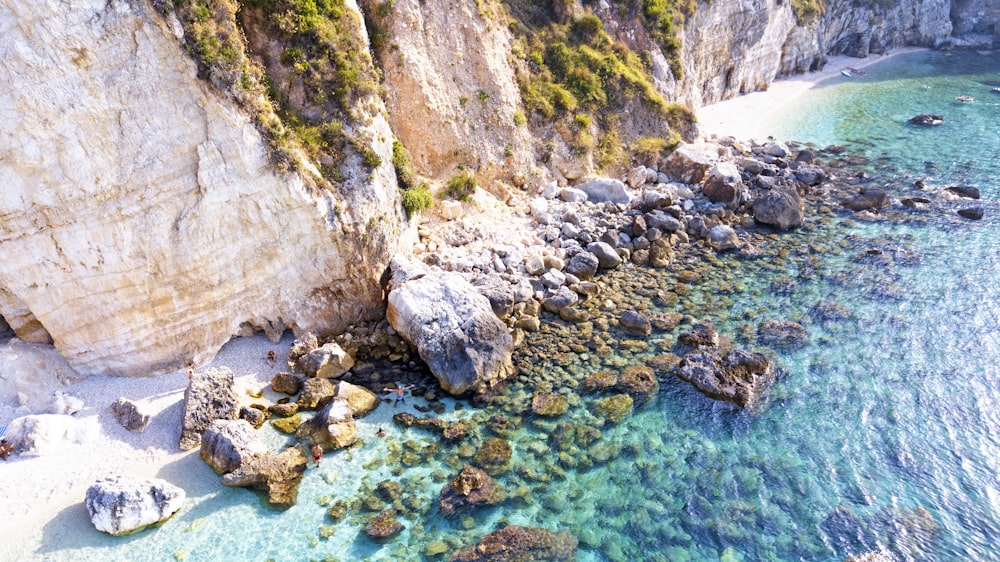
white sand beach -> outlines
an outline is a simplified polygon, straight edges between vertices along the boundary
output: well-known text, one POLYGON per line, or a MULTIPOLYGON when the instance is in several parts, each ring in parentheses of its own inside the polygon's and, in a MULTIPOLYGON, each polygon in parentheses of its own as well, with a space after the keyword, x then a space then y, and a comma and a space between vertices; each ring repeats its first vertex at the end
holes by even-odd
MULTIPOLYGON (((84 408, 72 415, 70 430, 52 436, 51 443, 39 443, 37 454, 15 454, 0 463, 0 499, 0 560, 29 560, 38 558, 34 552, 48 523, 57 518, 70 525, 60 533, 95 533, 83 503, 87 488, 100 477, 122 474, 142 478, 161 478, 188 490, 188 501, 198 501, 190 491, 205 488, 203 483, 190 482, 191 475, 205 474, 197 450, 180 451, 177 445, 180 434, 182 400, 188 380, 186 370, 148 378, 96 376, 68 380, 69 367, 51 351, 40 356, 31 352, 26 344, 13 340, 0 346, 0 425, 9 424, 14 418, 37 411, 58 390, 83 401, 84 408), (143 432, 133 433, 120 426, 109 411, 109 405, 120 397, 131 399, 151 420, 143 432), (25 409, 20 403, 23 398, 33 405, 25 409)), ((277 345, 262 336, 232 339, 212 362, 198 369, 226 366, 234 372, 238 393, 247 405, 253 400, 246 392, 267 386, 274 374, 283 368, 291 338, 287 336, 277 345), (276 350, 278 360, 272 365, 267 362, 267 350, 276 350)))
POLYGON ((771 84, 766 91, 754 92, 718 103, 702 107, 696 111, 699 129, 702 136, 708 138, 714 135, 720 137, 731 136, 741 140, 762 138, 762 125, 779 113, 784 106, 820 82, 829 78, 840 76, 841 71, 848 68, 863 69, 877 64, 899 55, 921 51, 927 49, 916 47, 907 47, 893 50, 886 55, 875 55, 862 59, 845 56, 830 57, 826 65, 822 70, 781 79, 771 84))

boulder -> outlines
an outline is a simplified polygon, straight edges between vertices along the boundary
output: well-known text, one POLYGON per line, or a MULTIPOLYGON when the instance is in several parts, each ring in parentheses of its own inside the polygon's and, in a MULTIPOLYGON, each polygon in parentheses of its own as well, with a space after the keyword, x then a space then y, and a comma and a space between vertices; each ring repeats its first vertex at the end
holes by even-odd
POLYGON ((383 511, 369 520, 366 524, 364 528, 365 535, 377 542, 387 541, 400 533, 405 528, 397 519, 397 510, 390 508, 383 511))
POLYGON ((388 299, 387 319, 394 330, 415 348, 445 391, 453 395, 486 394, 494 387, 515 374, 511 356, 513 340, 505 325, 494 313, 487 298, 459 274, 442 271, 432 271, 421 263, 398 256, 391 261, 392 278, 388 299))
POLYGON ((234 389, 234 373, 227 367, 220 367, 191 373, 190 379, 184 395, 181 434, 179 442, 180 450, 191 450, 199 445, 202 434, 215 419, 233 420, 237 418, 239 409, 238 397, 234 389))
POLYGON ((667 238, 658 238, 651 243, 648 252, 649 266, 656 268, 663 268, 668 266, 673 257, 673 249, 667 238))
POLYGON ((357 430, 348 401, 343 398, 337 397, 329 403, 314 416, 299 426, 295 434, 297 438, 304 438, 315 444, 319 444, 325 452, 340 449, 351 445, 357 440, 357 430))
POLYGON ((575 560, 578 541, 572 534, 565 530, 555 533, 544 528, 526 527, 511 525, 487 535, 474 545, 464 547, 449 557, 449 562, 566 562, 575 560))
POLYGON ((943 116, 934 114, 919 114, 912 117, 908 120, 909 123, 923 126, 936 126, 943 123, 943 116))
POLYGON ((616 267, 622 263, 622 259, 611 245, 605 242, 593 242, 587 245, 587 251, 596 256, 598 260, 600 269, 608 269, 616 267))
POLYGON ((667 157, 661 170, 674 180, 687 184, 694 184, 701 183, 705 178, 709 170, 717 161, 716 155, 692 144, 682 144, 667 157))
POLYGON ((678 340, 681 344, 692 347, 714 347, 719 345, 720 341, 720 337, 712 325, 708 323, 701 322, 694 325, 690 331, 682 333, 678 336, 678 340))
POLYGON ((711 247, 717 250, 722 251, 733 249, 738 249, 740 245, 739 239, 734 229, 728 225, 718 225, 711 228, 708 235, 707 240, 711 247))
POLYGON ((854 196, 847 200, 842 202, 843 206, 852 211, 876 211, 889 205, 889 197, 883 189, 872 187, 862 187, 854 196))
POLYGON ((813 186, 821 184, 822 182, 826 180, 826 172, 820 166, 812 165, 801 165, 794 172, 796 180, 808 186, 813 186))
POLYGON ((125 535, 165 520, 180 509, 186 497, 182 489, 160 479, 141 480, 123 476, 116 476, 98 480, 86 490, 85 504, 92 522, 97 530, 113 535, 125 535))
POLYGON ((261 405, 248 406, 241 407, 237 419, 246 421, 255 429, 259 429, 267 420, 270 416, 270 412, 261 405))
POLYGON ((645 214, 644 218, 648 228, 654 228, 664 232, 675 232, 682 229, 683 224, 680 220, 670 213, 666 211, 658 209, 645 214))
POLYGON ((555 417, 565 414, 568 410, 569 406, 567 398, 565 396, 552 392, 536 391, 532 398, 531 409, 534 414, 545 417, 555 417))
POLYGON ((753 200, 752 207, 754 219, 758 222, 782 229, 789 229, 801 226, 804 220, 804 206, 800 195, 795 187, 776 187, 765 192, 753 200))
POLYGON ((334 396, 347 400, 353 418, 359 418, 365 416, 377 407, 380 403, 380 397, 369 389, 343 381, 339 381, 335 386, 334 391, 334 396))
POLYGON ((302 388, 303 380, 299 377, 291 373, 283 372, 277 374, 272 378, 271 387, 274 392, 282 393, 292 395, 297 394, 302 388))
POLYGON ((719 162, 710 169, 701 188, 702 192, 712 203, 723 203, 729 208, 736 208, 741 202, 744 187, 740 173, 736 165, 730 162, 719 162))
POLYGON ((465 465, 459 474, 442 489, 439 496, 439 504, 442 514, 448 518, 459 512, 489 506, 497 505, 505 501, 506 495, 500 485, 484 471, 469 465, 465 465))
POLYGON ((566 187, 560 190, 559 195, 560 199, 568 203, 581 203, 587 201, 588 197, 587 193, 579 189, 566 187))
POLYGON ((303 410, 314 409, 322 405, 336 394, 336 385, 330 380, 323 378, 311 378, 305 380, 302 384, 300 394, 296 402, 298 408, 303 410))
POLYGON ((109 409, 114 418, 121 426, 130 431, 135 432, 142 432, 145 428, 150 420, 150 416, 141 412, 135 403, 123 397, 119 397, 116 401, 112 403, 109 409))
POLYGON ((764 144, 762 148, 764 154, 771 156, 782 158, 789 155, 790 151, 787 145, 781 142, 775 141, 769 141, 764 144))
POLYGON ((733 350, 724 356, 718 348, 708 348, 695 350, 685 354, 674 371, 679 378, 692 384, 700 391, 713 399, 731 402, 741 406, 752 413, 758 412, 762 406, 765 394, 775 380, 775 373, 769 360, 762 353, 752 353, 741 350, 733 350))
POLYGON ((961 208, 956 213, 966 219, 975 220, 981 220, 984 215, 984 211, 983 207, 976 207, 961 208))
POLYGON ((308 353, 299 359, 298 364, 306 375, 327 379, 340 377, 354 366, 354 358, 335 342, 330 342, 308 353))
POLYGON ((595 178, 576 185, 576 188, 586 193, 588 200, 595 203, 610 202, 623 205, 628 205, 631 201, 631 197, 625 185, 622 181, 610 178, 595 178))
POLYGON ((613 371, 605 370, 593 373, 585 378, 581 383, 581 389, 585 392, 598 392, 610 390, 618 383, 618 374, 613 371))
POLYGON ((447 221, 455 220, 462 217, 464 214, 464 209, 461 201, 451 200, 445 200, 440 202, 438 209, 438 213, 441 218, 447 221))
POLYGON ((952 186, 945 188, 945 191, 952 193, 962 198, 975 199, 977 200, 981 198, 981 194, 979 189, 973 186, 959 185, 961 186, 952 186))
POLYGON ((652 330, 651 322, 647 316, 634 310, 629 310, 622 313, 619 319, 620 325, 627 331, 636 335, 647 336, 651 334, 652 330))
POLYGON ((270 505, 281 508, 286 508, 294 505, 297 499, 298 486, 307 467, 308 459, 306 452, 301 446, 292 446, 277 454, 268 454, 249 457, 238 469, 222 476, 222 485, 230 487, 252 487, 265 491, 270 505))
POLYGON ((572 257, 567 265, 565 272, 573 275, 582 280, 588 280, 593 278, 597 271, 600 263, 596 255, 586 251, 578 253, 572 257))
POLYGON ((267 446, 260 440, 250 423, 244 420, 214 420, 202 435, 200 451, 200 458, 208 464, 217 474, 225 474, 237 469, 250 457, 269 454, 267 446))
POLYGON ((502 320, 506 320, 512 314, 515 302, 514 292, 512 288, 511 284, 498 275, 495 274, 479 275, 474 281, 473 284, 480 293, 488 299, 491 308, 495 315, 502 320))
POLYGON ((96 418, 79 418, 69 415, 46 414, 17 417, 8 424, 6 438, 19 454, 29 456, 40 456, 61 450, 68 444, 83 445, 93 443, 100 431, 96 418))
POLYGON ((658 392, 659 388, 658 381, 652 368, 642 365, 638 366, 631 366, 624 369, 618 377, 614 385, 614 389, 629 395, 635 403, 641 404, 647 401, 658 392))

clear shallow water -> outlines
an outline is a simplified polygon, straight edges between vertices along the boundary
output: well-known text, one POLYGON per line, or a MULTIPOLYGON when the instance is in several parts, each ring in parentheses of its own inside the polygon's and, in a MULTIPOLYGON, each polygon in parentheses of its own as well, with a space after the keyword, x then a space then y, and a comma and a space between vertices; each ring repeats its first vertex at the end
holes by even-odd
MULTIPOLYGON (((518 358, 524 373, 496 403, 480 411, 448 401, 446 419, 466 419, 476 427, 470 445, 493 435, 482 422, 498 411, 520 421, 513 437, 513 469, 498 477, 513 498, 502 506, 451 519, 442 518, 435 507, 437 494, 472 451, 442 444, 433 435, 391 424, 392 407, 383 406, 359 425, 364 444, 328 457, 304 479, 296 506, 284 512, 268 511, 252 491, 219 487, 216 476, 194 456, 163 474, 186 488, 193 501, 159 529, 120 539, 108 538, 76 522, 86 513, 69 510, 50 526, 37 556, 44 559, 144 560, 305 559, 438 560, 448 556, 424 557, 427 545, 443 539, 449 547, 470 543, 507 522, 569 530, 581 540, 579 560, 839 560, 856 553, 880 549, 901 560, 1000 560, 1000 294, 999 215, 988 213, 983 222, 960 222, 933 215, 915 224, 845 222, 838 212, 814 212, 803 229, 772 238, 760 259, 744 260, 730 254, 690 264, 699 277, 678 281, 678 271, 622 270, 604 279, 608 288, 592 310, 592 326, 548 325, 518 358), (658 396, 617 425, 599 421, 592 396, 578 396, 576 383, 592 372, 640 364, 672 350, 679 328, 636 343, 613 326, 619 314, 630 307, 653 313, 671 311, 714 321, 720 333, 754 349, 753 329, 764 319, 793 319, 810 329, 809 345, 774 351, 782 371, 765 412, 755 416, 711 400, 671 376, 661 376, 658 396), (403 483, 405 501, 418 507, 401 520, 408 529, 384 546, 359 537, 359 528, 381 505, 358 507, 337 524, 326 517, 327 501, 366 499, 382 479, 403 483), (544 421, 526 413, 535 390, 553 390, 569 397, 571 411, 559 418, 544 421), (825 320, 813 311, 820 301, 836 301, 850 312, 845 320, 825 320), (378 426, 390 432, 386 438, 373 437, 378 426)), ((924 53, 902 56, 868 70, 864 79, 835 80, 804 95, 770 134, 823 146, 836 143, 872 158, 876 184, 909 183, 918 176, 934 185, 971 184, 988 199, 1000 198, 994 169, 1000 147, 1000 96, 978 81, 1000 78, 998 55, 924 53), (911 128, 904 120, 923 111, 945 115, 945 124, 935 129, 911 128), (977 97, 974 103, 957 105, 953 98, 964 93, 977 97)))

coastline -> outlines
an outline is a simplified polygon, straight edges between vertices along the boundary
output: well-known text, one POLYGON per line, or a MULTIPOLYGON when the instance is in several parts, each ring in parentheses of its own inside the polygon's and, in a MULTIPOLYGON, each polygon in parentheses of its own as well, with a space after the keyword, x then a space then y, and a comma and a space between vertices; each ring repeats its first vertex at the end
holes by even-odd
POLYGON ((749 93, 700 108, 695 111, 700 134, 704 138, 729 136, 742 140, 752 139, 762 137, 761 125, 799 96, 823 81, 840 75, 841 70, 850 67, 861 69, 876 65, 899 55, 930 50, 922 47, 905 47, 896 49, 885 55, 875 55, 862 59, 842 55, 829 58, 827 63, 822 70, 798 75, 778 80, 771 84, 767 90, 749 93))

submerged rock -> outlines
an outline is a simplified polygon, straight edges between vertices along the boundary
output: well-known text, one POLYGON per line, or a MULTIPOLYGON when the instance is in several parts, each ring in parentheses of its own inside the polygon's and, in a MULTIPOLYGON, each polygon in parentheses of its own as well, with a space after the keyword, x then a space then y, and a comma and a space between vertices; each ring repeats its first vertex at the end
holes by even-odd
POLYGON ((556 393, 550 392, 536 392, 532 398, 531 409, 534 414, 545 417, 550 417, 561 416, 567 412, 569 405, 566 397, 556 393))
POLYGON ((179 449, 188 450, 197 447, 200 443, 202 433, 207 429, 211 422, 218 419, 233 420, 237 418, 239 410, 239 402, 234 387, 234 373, 227 367, 221 367, 191 373, 189 382, 184 393, 181 436, 179 442, 179 449))
POLYGON ((659 385, 653 369, 647 366, 630 366, 623 370, 614 386, 615 390, 625 393, 632 397, 633 401, 640 404, 648 400, 657 393, 659 389, 659 385))
POLYGON ((390 508, 383 511, 368 521, 364 528, 365 535, 378 542, 386 541, 398 535, 405 527, 397 520, 397 510, 390 508))
POLYGON ((634 401, 628 394, 618 394, 602 399, 596 400, 594 404, 594 413, 598 416, 612 423, 617 423, 623 420, 632 413, 634 401))
POLYGON ((90 486, 86 493, 85 504, 92 522, 97 530, 113 535, 124 535, 140 530, 144 527, 164 521, 181 508, 186 496, 183 490, 161 479, 139 480, 123 476, 100 479, 90 486))
POLYGON ((650 335, 652 331, 652 326, 648 317, 634 310, 627 310, 619 317, 619 323, 624 329, 632 334, 646 336, 650 335))
POLYGON ((526 527, 512 525, 486 535, 474 545, 464 547, 450 557, 449 562, 563 562, 575 560, 578 540, 566 530, 555 533, 544 528, 526 527))
POLYGON ((964 218, 972 220, 981 220, 984 215, 984 211, 983 207, 970 207, 966 208, 962 208, 957 211, 958 215, 964 218))
POLYGON ((888 196, 884 189, 872 187, 863 187, 851 198, 842 202, 843 206, 852 211, 876 211, 889 205, 890 201, 888 196))
POLYGON ((800 346, 806 344, 809 340, 809 333, 807 329, 799 323, 788 320, 772 320, 761 323, 758 327, 757 336, 761 343, 768 345, 781 346, 800 346))
POLYGON ((912 117, 908 120, 909 123, 923 126, 936 126, 943 123, 943 116, 935 114, 919 114, 912 117))
POLYGON ((484 471, 469 465, 465 465, 459 474, 443 488, 439 496, 439 503, 442 514, 449 518, 459 511, 500 504, 506 499, 506 495, 498 483, 484 471))
POLYGON ((481 468, 491 474, 497 474, 506 471, 509 465, 512 453, 512 449, 508 442, 503 439, 497 438, 490 438, 484 441, 484 442, 475 456, 475 463, 481 468))
POLYGON ((757 412, 762 405, 765 394, 775 380, 775 374, 769 358, 760 353, 752 353, 741 350, 732 350, 723 357, 719 349, 697 349, 686 354, 674 371, 678 377, 692 384, 700 391, 712 398, 735 403, 752 412, 757 412))
POLYGON ((433 271, 421 263, 397 256, 392 262, 392 278, 388 300, 387 318, 391 326, 406 340, 416 347, 419 354, 444 389, 452 395, 485 394, 515 373, 511 357, 513 340, 506 327, 493 312, 488 299, 459 274, 442 271, 433 271))

